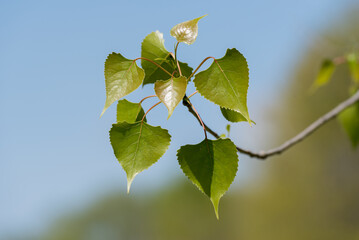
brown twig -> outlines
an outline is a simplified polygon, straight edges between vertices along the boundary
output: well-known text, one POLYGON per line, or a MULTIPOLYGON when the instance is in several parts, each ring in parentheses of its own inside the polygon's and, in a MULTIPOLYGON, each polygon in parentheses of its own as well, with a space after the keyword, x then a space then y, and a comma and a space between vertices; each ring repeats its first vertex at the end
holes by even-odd
MULTIPOLYGON (((271 156, 279 154, 287 150, 304 139, 310 135, 327 122, 336 117, 340 113, 347 108, 357 102, 359 102, 359 90, 356 93, 346 100, 342 102, 330 111, 318 119, 293 138, 290 139, 278 147, 271 149, 267 151, 261 151, 257 153, 236 146, 238 152, 240 152, 249 156, 264 160, 265 159, 271 156)), ((187 107, 189 112, 193 114, 197 118, 198 122, 199 120, 192 108, 188 98, 185 97, 183 100, 183 104, 187 107)), ((207 132, 208 132, 216 138, 220 138, 220 136, 206 125, 207 124, 202 123, 205 127, 207 132)))

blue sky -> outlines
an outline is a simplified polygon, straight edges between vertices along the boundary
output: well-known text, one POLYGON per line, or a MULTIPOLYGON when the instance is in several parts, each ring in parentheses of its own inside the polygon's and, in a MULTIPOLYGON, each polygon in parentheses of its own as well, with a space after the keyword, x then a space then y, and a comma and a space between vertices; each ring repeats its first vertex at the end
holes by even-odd
MULTIPOLYGON (((179 58, 195 67, 207 56, 222 57, 227 48, 237 48, 247 59, 250 69, 250 86, 248 94, 249 112, 258 125, 252 128, 244 124, 234 127, 232 134, 236 143, 255 149, 267 144, 257 139, 272 125, 265 122, 264 109, 274 104, 280 92, 284 90, 290 80, 289 76, 301 54, 318 30, 328 26, 335 19, 353 6, 357 6, 357 0, 247 1, 158 1, 0 1, 0 139, 0 237, 9 233, 23 231, 37 232, 47 227, 50 222, 64 212, 86 205, 111 190, 126 191, 126 177, 114 156, 108 138, 108 132, 115 119, 114 105, 99 119, 105 100, 105 89, 103 71, 104 62, 109 52, 119 52, 129 59, 140 56, 140 45, 143 38, 153 31, 158 30, 164 33, 166 47, 171 51, 175 42, 169 34, 171 27, 180 22, 208 14, 199 24, 199 36, 193 45, 179 45, 179 58)), ((134 195, 155 189, 182 176, 175 157, 176 151, 180 145, 200 142, 204 134, 194 119, 181 106, 176 109, 170 120, 166 121, 167 111, 161 106, 150 112, 149 121, 152 125, 161 125, 170 131, 173 141, 169 150, 161 160, 136 178, 131 189, 134 195)), ((218 108, 195 95, 193 102, 207 123, 220 132, 225 132, 226 121, 219 114, 218 108)), ((252 161, 244 161, 235 183, 249 179, 253 170, 252 161)), ((127 98, 138 102, 142 97, 153 94, 153 89, 148 86, 135 92, 127 98)), ((155 100, 148 100, 144 107, 148 109, 155 100)), ((192 85, 188 93, 195 91, 192 85)))

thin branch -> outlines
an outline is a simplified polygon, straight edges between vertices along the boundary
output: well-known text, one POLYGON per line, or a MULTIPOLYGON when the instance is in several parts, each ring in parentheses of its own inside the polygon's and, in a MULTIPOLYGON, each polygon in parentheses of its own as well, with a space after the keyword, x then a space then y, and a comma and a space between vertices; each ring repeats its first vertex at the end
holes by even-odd
POLYGON ((197 119, 200 123, 202 126, 204 131, 205 139, 207 139, 207 127, 203 122, 200 116, 195 108, 189 100, 188 98, 187 104, 188 103, 190 107, 193 111, 197 119))
MULTIPOLYGON (((293 138, 290 139, 278 147, 271 149, 267 151, 261 151, 258 153, 253 152, 236 146, 237 151, 252 157, 258 158, 263 160, 271 156, 275 155, 280 154, 306 138, 323 125, 327 122, 334 118, 344 110, 355 103, 359 101, 359 90, 356 93, 346 100, 342 102, 337 106, 333 109, 318 119, 293 138)), ((203 123, 207 131, 208 132, 218 139, 219 135, 208 127, 208 126, 203 123)), ((191 108, 191 104, 186 103, 184 98, 183 103, 187 108, 190 113, 191 113, 199 120, 191 108)), ((187 98, 186 101, 190 102, 187 98)))

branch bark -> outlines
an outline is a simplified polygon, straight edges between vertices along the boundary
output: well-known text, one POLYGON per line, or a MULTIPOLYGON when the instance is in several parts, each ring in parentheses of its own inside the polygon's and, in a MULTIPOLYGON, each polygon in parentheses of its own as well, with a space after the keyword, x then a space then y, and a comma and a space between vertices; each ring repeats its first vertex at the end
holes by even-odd
MULTIPOLYGON (((285 142, 281 145, 275 148, 271 149, 267 151, 261 151, 257 153, 236 146, 238 152, 242 153, 251 157, 252 157, 264 160, 269 157, 275 155, 280 154, 306 138, 327 122, 336 117, 340 113, 347 108, 357 102, 359 102, 359 90, 356 93, 346 100, 342 102, 330 111, 319 118, 311 124, 301 132, 294 137, 285 142)), ((196 119, 200 122, 196 114, 192 108, 189 100, 186 96, 183 100, 183 105, 187 107, 189 112, 196 117, 196 119)), ((221 137, 204 123, 203 122, 206 131, 218 139, 221 137)))

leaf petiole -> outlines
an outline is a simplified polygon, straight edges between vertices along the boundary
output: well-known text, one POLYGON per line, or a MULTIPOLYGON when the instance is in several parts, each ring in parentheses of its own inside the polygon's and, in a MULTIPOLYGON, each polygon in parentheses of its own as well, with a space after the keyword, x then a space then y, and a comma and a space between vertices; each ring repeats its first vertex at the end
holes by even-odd
POLYGON ((199 65, 192 73, 188 78, 189 79, 195 75, 195 74, 199 69, 207 60, 211 58, 215 61, 217 60, 213 57, 211 56, 210 56, 206 58, 199 64, 199 65))
POLYGON ((150 111, 155 107, 161 103, 161 101, 158 102, 149 109, 147 110, 143 117, 141 121, 142 124, 146 116, 149 112, 150 111))
POLYGON ((161 66, 155 62, 149 59, 142 57, 140 57, 133 60, 133 62, 134 62, 141 59, 147 61, 148 61, 154 64, 169 75, 172 76, 172 74, 170 73, 165 69, 161 66))
POLYGON ((152 95, 148 96, 142 99, 139 103, 140 104, 145 100, 149 98, 156 97, 158 96, 155 95, 152 95))
POLYGON ((176 55, 175 55, 171 52, 170 51, 170 55, 174 58, 178 69, 180 74, 181 77, 182 75, 182 74, 180 66, 176 55))
POLYGON ((198 90, 196 91, 187 97, 190 98, 194 95, 198 93, 198 90))

